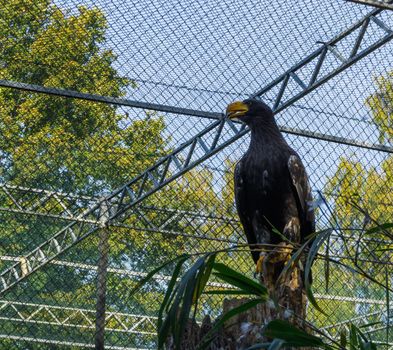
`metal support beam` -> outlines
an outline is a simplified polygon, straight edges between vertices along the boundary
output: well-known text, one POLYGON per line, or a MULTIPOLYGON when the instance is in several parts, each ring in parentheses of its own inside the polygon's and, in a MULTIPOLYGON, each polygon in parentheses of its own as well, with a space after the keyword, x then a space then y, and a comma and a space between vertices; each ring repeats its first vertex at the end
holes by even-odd
MULTIPOLYGON (((210 234, 211 230, 204 230, 201 226, 201 220, 208 226, 221 225, 230 226, 233 231, 241 236, 242 231, 240 223, 237 218, 227 216, 208 214, 203 214, 196 212, 167 208, 162 208, 150 206, 139 206, 133 209, 132 217, 136 219, 126 223, 115 220, 110 223, 110 227, 139 230, 187 237, 191 236, 190 231, 192 231, 192 237, 198 239, 203 239, 236 244, 238 241, 228 239, 227 237, 215 237, 210 234), (184 227, 184 231, 174 231, 172 227, 173 222, 177 222, 177 226, 184 227), (150 219, 153 212, 160 215, 154 215, 154 220, 150 219)), ((4 196, 4 207, 0 207, 0 211, 19 214, 83 223, 95 224, 99 225, 101 222, 80 217, 80 213, 87 209, 99 199, 98 197, 81 196, 70 193, 65 193, 58 191, 50 191, 41 189, 5 184, 0 184, 0 195, 4 196)), ((114 210, 118 203, 113 202, 109 208, 110 212, 114 210)))
MULTIPOLYGON (((50 264, 61 266, 70 267, 83 270, 90 271, 97 271, 99 266, 88 264, 59 260, 51 260, 50 264)), ((108 272, 123 276, 128 279, 131 278, 135 278, 138 280, 147 276, 148 273, 141 272, 127 269, 111 268, 106 269, 108 272)), ((234 288, 228 284, 216 282, 211 282, 207 282, 207 286, 213 287, 226 288, 234 288)), ((171 280, 171 276, 167 275, 157 274, 151 278, 157 281, 164 281, 168 282, 171 280)), ((12 256, 0 256, 0 261, 9 261, 16 262, 20 261, 22 257, 12 256)))
MULTIPOLYGON (((6 334, 0 334, 0 339, 4 339, 18 341, 22 341, 32 343, 45 344, 59 346, 63 347, 66 346, 84 348, 95 349, 95 344, 67 341, 59 341, 54 339, 50 339, 34 337, 21 336, 17 336, 6 334)), ((105 349, 112 350, 153 350, 150 348, 142 348, 126 347, 111 345, 107 345, 105 349)))
MULTIPOLYGON (((39 324, 51 326, 60 326, 65 328, 86 329, 95 330, 94 321, 95 311, 90 309, 49 305, 45 304, 27 303, 16 301, 0 301, 0 320, 11 322, 17 322, 31 324, 39 324)), ((157 317, 144 315, 106 311, 107 319, 114 321, 104 328, 108 331, 117 333, 136 334, 144 336, 156 336, 156 325, 157 317)), ((370 322, 370 318, 373 320, 380 320, 386 309, 359 316, 331 325, 321 328, 331 333, 336 329, 351 323, 353 323, 359 326, 370 322)), ((383 301, 373 300, 351 300, 351 302, 360 302, 370 304, 379 304, 383 307, 383 301)), ((336 296, 324 296, 323 299, 338 300, 336 296)))
MULTIPOLYGON (((380 35, 379 39, 372 43, 363 39, 370 25, 364 23, 374 23, 379 26, 382 20, 372 20, 381 14, 382 10, 374 10, 361 20, 322 46, 271 83, 250 97, 265 99, 272 95, 276 95, 275 102, 275 113, 280 112, 294 103, 383 45, 393 38, 393 31, 390 29, 374 35, 380 35), (324 65, 325 59, 333 54, 329 49, 358 31, 357 38, 353 46, 345 45, 349 49, 348 54, 341 52, 341 57, 346 57, 345 61, 341 62, 334 68, 324 65), (307 73, 312 66, 312 74, 299 85, 299 72, 307 73), (296 81, 301 90, 297 88, 292 91, 290 81, 296 81), (355 45, 359 46, 358 50, 354 50, 355 45)), ((244 125, 240 127, 233 124, 230 120, 222 118, 213 123, 188 141, 160 160, 144 172, 109 195, 104 200, 100 200, 80 215, 84 218, 99 221, 102 215, 104 202, 117 203, 115 209, 110 216, 109 221, 121 216, 125 216, 127 211, 166 185, 198 165, 243 136, 249 131, 244 125)), ((99 229, 96 224, 89 224, 71 223, 57 233, 53 237, 25 255, 25 263, 19 262, 2 272, 0 276, 0 295, 49 262, 99 229), (55 250, 54 242, 58 243, 55 250)))
MULTIPOLYGON (((0 301, 0 320, 7 322, 18 322, 26 324, 57 326, 68 328, 83 329, 95 329, 94 323, 95 311, 90 309, 42 304, 32 303, 27 303, 16 301, 0 301)), ((105 327, 106 331, 156 337, 156 325, 157 317, 152 316, 106 311, 106 319, 114 321, 105 327)), ((331 333, 336 329, 351 323, 358 325, 369 323, 370 318, 379 320, 386 310, 384 309, 379 311, 363 315, 322 328, 322 329, 331 333)), ((383 306, 384 301, 380 300, 356 298, 348 298, 344 300, 358 303, 377 304, 383 306)), ((342 300, 342 297, 330 295, 318 295, 317 298, 332 300, 342 300)), ((365 329, 366 332, 374 332, 374 329, 365 329)), ((107 343, 106 348, 112 348, 107 343)), ((17 335, 7 335, 11 336, 20 337, 17 335)), ((71 344, 77 346, 77 344, 73 343, 71 344)))
MULTIPOLYGON (((187 210, 183 210, 165 207, 149 206, 141 205, 133 209, 132 214, 135 218, 135 224, 129 223, 126 224, 115 220, 107 224, 111 227, 114 227, 166 234, 237 244, 239 240, 231 240, 226 238, 212 237, 205 234, 195 234, 203 229, 201 221, 208 227, 217 226, 228 226, 242 238, 243 233, 241 225, 237 216, 233 216, 208 214, 187 210), (183 231, 175 231, 171 229, 172 221, 184 228, 191 228, 191 233, 187 233, 183 231), (149 218, 153 212, 154 222, 149 218)), ((8 201, 8 207, 0 207, 0 212, 5 212, 31 216, 35 216, 53 219, 58 219, 75 222, 100 224, 100 221, 86 220, 79 217, 81 212, 88 209, 90 205, 95 203, 100 197, 80 195, 58 191, 52 191, 36 188, 29 188, 21 186, 6 184, 0 184, 0 195, 3 194, 8 201), (42 198, 46 198, 45 202, 42 198), (53 202, 49 201, 53 198, 53 202)), ((363 238, 362 241, 366 242, 379 242, 382 244, 388 244, 389 242, 376 239, 369 239, 363 238)), ((115 210, 118 203, 112 202, 113 207, 109 207, 109 211, 115 210)), ((339 235, 350 242, 351 236, 339 235)))
MULTIPOLYGON (((211 226, 230 227, 232 231, 244 239, 241 225, 239 219, 235 217, 224 215, 207 214, 193 211, 151 206, 140 206, 134 207, 129 218, 135 218, 127 223, 114 220, 107 225, 111 227, 186 237, 226 243, 238 244, 239 240, 229 239, 224 236, 218 237, 209 235, 211 226), (176 222, 177 226, 185 228, 181 231, 174 231, 171 226, 171 222, 176 222), (205 225, 207 230, 203 231, 205 225)), ((79 217, 79 213, 86 209, 100 198, 55 191, 5 184, 0 184, 0 196, 2 193, 7 198, 9 207, 0 207, 0 211, 11 213, 84 223, 100 224, 100 221, 86 220, 79 217), (47 198, 46 202, 42 201, 42 197, 47 198), (53 198, 53 203, 49 201, 53 198)), ((376 239, 362 238, 362 243, 366 244, 365 249, 369 243, 375 243, 388 244, 389 242, 376 239)), ((340 238, 350 241, 352 237, 341 234, 340 238)), ((113 202, 113 207, 109 207, 110 211, 114 210, 119 203, 113 202)))
MULTIPOLYGON (((355 317, 339 322, 338 323, 322 327, 321 330, 329 330, 350 324, 354 324, 358 326, 362 326, 362 325, 370 323, 370 319, 371 317, 374 323, 377 317, 379 321, 380 319, 383 314, 388 311, 386 309, 382 309, 380 310, 375 312, 369 313, 355 317)), ((389 309, 393 311, 391 308, 393 304, 389 309)), ((387 303, 380 305, 383 306, 387 303)), ((386 307, 388 307, 387 304, 386 307)))
MULTIPOLYGON (((52 95, 56 95, 64 97, 81 99, 104 103, 110 103, 116 105, 120 105, 147 109, 161 112, 193 116, 215 120, 220 120, 224 117, 222 113, 218 113, 205 111, 200 111, 172 106, 161 105, 144 102, 140 102, 117 98, 113 98, 105 96, 76 92, 78 91, 45 87, 39 85, 23 83, 0 79, 0 87, 4 87, 52 95)), ((279 125, 279 129, 284 133, 307 137, 325 141, 363 148, 382 152, 393 153, 393 148, 385 145, 358 141, 343 137, 309 131, 304 129, 294 128, 279 125)), ((284 88, 281 93, 284 93, 289 77, 290 77, 305 89, 306 87, 296 74, 290 71, 289 76, 285 77, 286 81, 284 88)), ((328 46, 328 50, 337 56, 337 51, 332 46, 328 46)), ((320 58, 324 58, 320 61, 321 65, 327 53, 323 52, 320 58)), ((273 108, 275 111, 280 101, 276 100, 273 108)), ((239 125, 240 122, 232 121, 230 125, 239 125)), ((199 139, 197 141, 203 148, 203 140, 199 139)), ((317 69, 313 72, 318 74, 320 66, 317 73, 317 69)))
POLYGON ((112 97, 94 94, 84 93, 73 90, 62 89, 60 88, 46 87, 39 85, 12 81, 8 80, 0 79, 0 87, 4 87, 9 88, 46 94, 47 95, 53 95, 63 97, 79 99, 115 105, 120 106, 124 106, 157 111, 175 114, 186 115, 198 117, 204 117, 210 119, 218 119, 221 117, 221 113, 205 112, 184 108, 151 103, 112 97))
MULTIPOLYGON (((151 206, 139 206, 134 207, 127 223, 119 222, 115 220, 111 222, 110 227, 170 235, 213 241, 228 244, 228 243, 239 244, 239 240, 222 237, 216 237, 209 228, 213 226, 223 226, 230 227, 233 232, 237 233, 242 243, 244 238, 239 220, 233 217, 225 216, 220 216, 176 209, 155 207, 151 206), (175 232, 171 226, 171 222, 176 222, 179 228, 175 232), (206 225, 200 225, 202 221, 206 225)), ((0 211, 43 217, 62 219, 82 223, 94 223, 99 225, 101 222, 78 218, 78 214, 89 207, 80 207, 80 203, 84 202, 89 203, 93 203, 98 200, 98 197, 79 196, 71 193, 67 194, 65 193, 5 184, 1 184, 0 189, 9 200, 8 202, 13 204, 15 208, 6 208, 0 207, 0 211), (27 209, 37 207, 36 212, 27 209), (49 207, 52 212, 47 214, 46 210, 49 207), (43 201, 42 197, 46 198, 48 203, 43 201), (54 202, 49 203, 53 196, 54 202), (29 198, 26 203, 25 197, 29 198), (78 206, 74 205, 78 202, 78 206), (55 210, 55 214, 51 214, 55 210)), ((363 239, 359 242, 365 251, 370 251, 370 243, 374 240, 363 239)), ((112 203, 113 207, 109 207, 110 211, 114 210, 118 203, 112 203)), ((340 236, 345 240, 350 241, 352 237, 340 236)), ((24 257, 19 257, 16 261, 23 261, 24 257)), ((359 262, 364 261, 361 258, 359 262)), ((387 244, 381 241, 380 243, 387 244)))
MULTIPOLYGON (((316 294, 316 297, 320 299, 335 300, 351 302, 374 304, 387 304, 384 300, 362 298, 356 297, 349 297, 333 295, 316 294)), ((49 264, 89 271, 97 271, 99 266, 78 262, 74 262, 62 260, 51 260, 49 264)), ((141 272, 127 269, 113 268, 109 267, 107 272, 127 277, 124 278, 134 278, 138 279, 146 277, 148 273, 141 272)), ((24 257, 22 256, 10 256, 0 256, 0 261, 20 262, 24 257)), ((151 278, 157 281, 165 281, 169 282, 171 280, 171 276, 167 275, 157 274, 151 278)), ((228 288, 232 288, 228 284, 216 282, 208 282, 207 286, 211 287, 228 288)), ((328 255, 332 259, 345 259, 345 257, 337 255, 332 252, 328 255)), ((357 260, 361 262, 370 262, 360 259, 357 260)), ((367 244, 366 240, 363 244, 367 244)), ((381 266, 385 264, 382 262, 381 266)), ((387 245, 387 242, 383 243, 387 245)))
POLYGON ((104 212, 101 218, 101 226, 99 244, 98 248, 99 252, 99 259, 97 271, 97 290, 96 313, 96 323, 95 340, 96 350, 105 350, 105 327, 106 305, 107 278, 108 270, 109 242, 109 230, 108 226, 109 210, 108 206, 105 206, 105 200, 104 203, 104 212))
POLYGON ((382 9, 393 10, 393 5, 391 0, 345 0, 347 1, 364 5, 367 5, 377 7, 382 9))
MULTIPOLYGON (((52 305, 14 301, 0 300, 0 320, 36 324, 40 324, 95 330, 95 321, 96 311, 91 309, 52 305)), ((113 332, 128 333, 126 334, 156 335, 156 327, 157 317, 145 315, 115 312, 113 311, 106 311, 107 320, 114 320, 106 326, 106 330, 113 332)))

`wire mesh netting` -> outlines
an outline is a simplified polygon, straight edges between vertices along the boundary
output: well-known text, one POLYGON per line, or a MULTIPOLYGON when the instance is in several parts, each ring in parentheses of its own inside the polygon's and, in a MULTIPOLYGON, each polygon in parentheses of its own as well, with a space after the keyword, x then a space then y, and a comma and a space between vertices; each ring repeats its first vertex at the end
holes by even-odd
MULTIPOLYGON (((300 154, 309 175, 317 209, 317 229, 334 228, 336 232, 320 251, 334 262, 328 266, 322 259, 315 262, 313 291, 326 316, 309 305, 308 320, 335 337, 351 322, 361 326, 377 342, 393 344, 389 289, 393 285, 391 241, 363 234, 372 224, 392 222, 393 84, 393 12, 344 1, 216 1, 12 0, 1 2, 0 23, 0 296, 0 349, 93 349, 98 338, 103 337, 106 349, 155 349, 157 313, 171 272, 170 266, 134 296, 129 291, 151 270, 180 254, 220 250, 246 241, 233 199, 233 167, 249 147, 249 130, 221 115, 230 101, 251 97, 261 98, 277 112, 276 119, 288 143, 300 154), (355 264, 376 280, 373 284, 346 267, 355 264)), ((248 252, 221 255, 222 260, 251 276, 255 267, 248 252)), ((218 296, 203 297, 198 317, 220 315, 223 301, 218 296)))

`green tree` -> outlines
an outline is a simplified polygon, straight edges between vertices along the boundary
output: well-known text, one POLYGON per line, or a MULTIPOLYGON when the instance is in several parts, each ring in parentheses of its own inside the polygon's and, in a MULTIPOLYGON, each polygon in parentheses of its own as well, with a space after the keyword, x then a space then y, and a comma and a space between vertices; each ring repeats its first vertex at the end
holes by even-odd
MULTIPOLYGON (((17 91, 10 89, 0 89, 0 152, 3 159, 0 170, 0 181, 16 185, 93 196, 98 196, 109 192, 146 168, 166 152, 166 143, 162 133, 165 127, 163 118, 153 114, 147 114, 142 118, 138 116, 127 117, 125 113, 120 113, 115 106, 59 97, 17 91)), ((4 79, 119 97, 124 95, 126 87, 135 84, 130 80, 120 77, 112 65, 116 58, 112 50, 100 48, 104 42, 107 23, 103 12, 97 8, 78 7, 77 13, 67 13, 47 1, 10 1, 3 12, 5 16, 0 28, 1 37, 6 39, 0 47, 1 66, 0 75, 4 79)), ((42 220, 34 220, 22 228, 19 221, 13 225, 17 230, 37 232, 27 235, 5 235, 12 241, 5 247, 8 252, 20 253, 41 242, 53 234, 53 230, 43 229, 42 220)), ((54 212, 60 204, 53 199, 45 203, 47 212, 54 212)), ((32 199, 26 198, 27 203, 32 199)))
MULTIPOLYGON (((327 184, 326 195, 333 204, 332 223, 337 224, 341 229, 341 233, 347 234, 347 245, 340 247, 342 254, 347 256, 346 263, 354 264, 383 285, 386 285, 386 267, 393 262, 393 256, 391 252, 391 230, 383 230, 372 237, 377 239, 369 240, 364 244, 356 247, 355 242, 361 238, 371 238, 365 232, 372 227, 393 221, 393 157, 385 157, 378 167, 369 166, 354 156, 348 159, 343 157, 338 165, 337 171, 327 184)), ((371 110, 373 119, 379 130, 379 141, 386 144, 392 144, 393 128, 393 71, 385 76, 376 79, 376 91, 366 99, 365 104, 371 110)), ((355 283, 351 293, 356 297, 375 299, 384 299, 384 289, 375 284, 355 283)), ((367 313, 372 306, 363 304, 356 309, 356 313, 367 313)))
MULTIPOLYGON (((335 214, 343 228, 360 227, 364 224, 364 215, 354 207, 354 203, 368 212, 372 219, 381 222, 391 222, 393 217, 393 190, 393 158, 389 157, 382 161, 378 168, 372 167, 368 167, 357 159, 348 159, 342 158, 339 164, 336 172, 328 184, 327 193, 330 198, 334 200, 335 206, 335 214)), ((379 131, 379 141, 388 144, 393 144, 393 71, 385 75, 380 77, 375 80, 377 89, 375 93, 371 94, 365 101, 366 106, 370 108, 373 120, 379 131)))
MULTIPOLYGON (((15 185, 98 197, 109 192, 146 168, 168 151, 163 132, 165 125, 163 118, 151 113, 128 115, 123 111, 110 105, 1 88, 0 93, 0 182, 15 185)), ((110 50, 104 47, 107 24, 104 14, 100 9, 80 6, 74 12, 61 10, 48 0, 13 0, 2 5, 0 25, 0 78, 9 80, 118 97, 124 96, 126 88, 135 86, 134 82, 120 76, 113 66, 117 56, 110 50)), ((69 267, 49 265, 30 280, 22 294, 18 288, 7 296, 18 301, 36 302, 94 308, 95 284, 94 272, 69 267)), ((39 217, 2 213, 0 256, 20 256, 40 244, 66 225, 67 221, 46 219, 39 217)), ((93 264, 97 264, 97 239, 94 237, 74 249, 67 257, 72 261, 93 264)), ((44 325, 32 329, 30 324, 10 324, 2 321, 0 334, 32 332, 39 338, 54 334, 44 325)), ((48 213, 62 212, 59 201, 52 198, 43 204, 48 213)), ((54 335, 60 339, 72 338, 70 329, 60 329, 54 335)), ((112 244, 111 258, 123 255, 122 247, 112 244)), ((31 194, 19 198, 27 207, 36 200, 31 194)), ((70 207, 77 212, 84 209, 84 205, 75 200, 70 207)), ((0 196, 1 207, 6 207, 12 204, 6 196, 0 196)), ((92 331, 86 330, 86 339, 90 340, 92 331)), ((135 236, 129 234, 125 239, 132 242, 135 236)))
MULTIPOLYGON (((170 150, 164 131, 167 125, 159 114, 122 109, 106 104, 0 88, 0 183, 98 197, 108 193, 141 172, 170 150)), ((137 87, 134 82, 121 76, 114 67, 116 56, 106 43, 107 22, 103 11, 96 7, 89 8, 81 6, 71 11, 58 8, 51 0, 12 0, 2 5, 0 24, 0 78, 21 82, 117 97, 123 97, 127 88, 137 87)), ((110 266, 144 272, 153 269, 161 259, 177 255, 183 251, 210 250, 216 248, 211 241, 190 239, 187 235, 229 236, 233 233, 224 225, 211 226, 198 217, 191 222, 176 220, 166 227, 173 231, 182 232, 185 236, 146 230, 147 224, 131 211, 123 221, 124 228, 114 226, 110 228, 110 266)), ((7 297, 19 301, 34 302, 94 308, 95 302, 95 274, 88 270, 50 264, 30 278, 26 283, 12 291, 7 297)), ((198 167, 146 200, 136 208, 158 227, 163 221, 162 208, 203 213, 220 213, 223 203, 214 190, 214 177, 212 171, 198 167)), ((0 212, 0 256, 21 256, 47 239, 69 223, 64 220, 0 212)), ((156 313, 165 285, 157 280, 131 300, 124 300, 127 290, 135 285, 135 279, 129 276, 110 273, 108 277, 108 302, 110 309, 126 312, 156 313)), ((98 237, 94 234, 60 258, 68 261, 96 265, 98 237)), ((71 338, 77 334, 61 327, 55 332, 45 325, 35 325, 35 336, 45 338, 49 333, 60 339, 71 338)), ((32 332, 31 324, 16 324, 1 322, 0 329, 1 334, 32 332)), ((41 204, 47 212, 54 214, 62 211, 59 201, 52 198, 41 204)), ((81 200, 62 200, 77 213, 89 206, 81 200)), ((17 197, 27 207, 37 199, 31 193, 17 197)), ((0 207, 13 206, 7 196, 0 195, 0 207)), ((94 329, 79 333, 78 339, 91 339, 94 329)), ((3 269, 8 263, 2 260, 0 265, 3 269)))

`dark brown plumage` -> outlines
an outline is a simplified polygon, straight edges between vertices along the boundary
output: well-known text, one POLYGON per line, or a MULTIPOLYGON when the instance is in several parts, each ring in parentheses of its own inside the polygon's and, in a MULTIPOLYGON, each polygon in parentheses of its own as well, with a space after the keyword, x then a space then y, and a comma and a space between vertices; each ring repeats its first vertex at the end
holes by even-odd
MULTIPOLYGON (((238 214, 246 235, 249 245, 280 244, 284 239, 278 234, 273 232, 272 226, 294 243, 302 243, 308 235, 315 231, 314 212, 311 205, 312 197, 307 175, 301 160, 297 153, 288 145, 278 128, 272 111, 265 103, 255 100, 246 100, 242 102, 234 102, 227 107, 227 117, 235 118, 247 124, 251 130, 251 139, 249 149, 236 165, 234 178, 235 184, 235 197, 238 214)), ((253 251, 252 256, 256 264, 260 256, 259 251, 253 251)))

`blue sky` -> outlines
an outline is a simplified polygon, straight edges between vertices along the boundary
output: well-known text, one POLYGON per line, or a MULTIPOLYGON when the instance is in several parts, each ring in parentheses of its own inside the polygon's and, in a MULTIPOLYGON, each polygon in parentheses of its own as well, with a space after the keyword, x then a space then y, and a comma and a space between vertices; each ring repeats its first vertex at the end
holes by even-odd
MULTIPOLYGON (((75 10, 77 4, 100 7, 106 13, 109 25, 106 45, 114 50, 118 56, 116 66, 121 74, 136 80, 138 87, 127 91, 127 97, 131 99, 208 111, 222 112, 227 104, 236 99, 247 97, 278 76, 318 47, 318 41, 327 41, 364 16, 371 8, 341 0, 273 1, 185 1, 177 0, 161 1, 77 0, 71 1, 59 0, 55 2, 61 7, 75 10)), ((375 89, 374 78, 384 74, 392 69, 393 44, 389 43, 344 72, 278 115, 278 124, 369 142, 378 142, 378 129, 372 122, 370 112, 365 106, 364 101, 375 89)), ((322 188, 326 178, 333 174, 340 156, 362 159, 367 166, 377 166, 387 156, 380 153, 287 135, 288 140, 303 156, 312 176, 312 181, 318 188, 322 188)), ((173 115, 165 115, 173 145, 180 144, 207 125, 210 121, 196 118, 173 115)), ((247 147, 247 137, 223 153, 231 159, 238 159, 247 147)), ((209 161, 212 167, 222 167, 223 154, 209 161)), ((382 19, 393 28, 393 16, 387 13, 382 19)), ((336 48, 343 52, 349 41, 336 48)), ((325 64, 337 64, 332 61, 325 64)))

